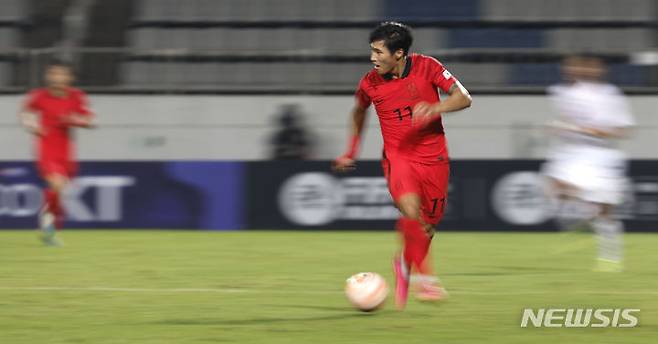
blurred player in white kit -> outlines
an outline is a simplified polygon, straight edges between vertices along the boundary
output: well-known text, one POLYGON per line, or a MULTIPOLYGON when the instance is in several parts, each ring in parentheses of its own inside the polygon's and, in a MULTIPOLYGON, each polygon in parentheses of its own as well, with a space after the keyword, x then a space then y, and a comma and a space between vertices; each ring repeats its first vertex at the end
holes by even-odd
POLYGON ((623 202, 627 186, 626 169, 627 162, 624 153, 617 148, 617 140, 628 136, 629 130, 635 123, 623 94, 617 87, 603 80, 606 70, 604 64, 599 58, 584 56, 573 56, 565 59, 561 68, 566 83, 549 87, 549 96, 557 112, 556 118, 549 126, 553 143, 543 170, 549 181, 549 194, 557 201, 558 209, 557 214, 559 223, 567 223, 558 218, 564 214, 558 208, 570 202, 581 202, 591 208, 591 212, 581 212, 579 222, 588 224, 596 234, 598 245, 597 271, 622 271, 623 223, 614 216, 614 209, 623 202))

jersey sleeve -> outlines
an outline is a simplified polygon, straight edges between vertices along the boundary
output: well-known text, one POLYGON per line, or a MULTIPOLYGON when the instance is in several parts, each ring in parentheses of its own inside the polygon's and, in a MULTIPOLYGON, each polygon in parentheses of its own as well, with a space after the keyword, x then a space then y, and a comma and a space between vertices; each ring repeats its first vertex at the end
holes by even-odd
POLYGON ((632 127, 636 125, 635 120, 630 110, 630 107, 625 97, 621 91, 617 89, 615 90, 610 98, 610 121, 612 126, 621 128, 628 127, 632 127))
POLYGON ((76 113, 87 116, 91 115, 92 113, 88 105, 87 97, 85 93, 81 91, 77 94, 75 108, 76 113))
POLYGON ((566 113, 568 113, 568 106, 563 99, 568 99, 568 91, 565 85, 561 84, 555 84, 557 85, 552 85, 547 88, 548 99, 550 103, 552 110, 557 113, 553 116, 556 120, 557 118, 564 119, 566 113))
POLYGON ((367 85, 367 81, 365 75, 360 81, 356 91, 355 94, 355 99, 357 104, 361 107, 365 109, 366 109, 371 105, 372 101, 370 97, 365 90, 366 90, 367 85))
POLYGON ((455 77, 437 60, 431 57, 427 57, 426 61, 427 61, 429 72, 429 76, 430 80, 434 86, 440 89, 447 94, 450 89, 457 81, 455 77))
POLYGON ((38 112, 39 110, 38 106, 39 98, 40 93, 36 90, 29 92, 24 101, 23 106, 23 110, 25 111, 38 112))

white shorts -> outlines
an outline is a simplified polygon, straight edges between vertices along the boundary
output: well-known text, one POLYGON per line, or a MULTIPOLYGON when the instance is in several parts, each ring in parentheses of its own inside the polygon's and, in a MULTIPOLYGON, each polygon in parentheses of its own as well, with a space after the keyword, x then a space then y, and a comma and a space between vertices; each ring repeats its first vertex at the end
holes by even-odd
POLYGON ((542 168, 543 173, 547 176, 575 187, 570 192, 570 196, 586 201, 597 203, 616 205, 623 203, 628 186, 628 181, 626 177, 626 163, 625 159, 616 157, 612 159, 589 159, 587 155, 582 155, 577 158, 567 156, 563 158, 557 156, 545 163, 542 168))

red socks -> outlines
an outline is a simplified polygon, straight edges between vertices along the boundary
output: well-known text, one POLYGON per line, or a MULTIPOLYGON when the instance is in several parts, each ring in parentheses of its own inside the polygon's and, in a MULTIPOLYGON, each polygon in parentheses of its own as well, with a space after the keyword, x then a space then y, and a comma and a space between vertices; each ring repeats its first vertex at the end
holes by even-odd
POLYGON ((47 211, 51 213, 55 218, 55 227, 58 229, 62 228, 63 222, 63 211, 60 202, 59 195, 54 191, 50 189, 46 189, 44 192, 44 196, 45 204, 47 211))
POLYGON ((425 263, 428 255, 431 239, 425 231, 423 226, 419 221, 403 217, 398 220, 397 224, 397 228, 403 236, 404 246, 403 254, 406 266, 411 270, 415 270, 423 274, 427 274, 431 273, 431 265, 425 263))

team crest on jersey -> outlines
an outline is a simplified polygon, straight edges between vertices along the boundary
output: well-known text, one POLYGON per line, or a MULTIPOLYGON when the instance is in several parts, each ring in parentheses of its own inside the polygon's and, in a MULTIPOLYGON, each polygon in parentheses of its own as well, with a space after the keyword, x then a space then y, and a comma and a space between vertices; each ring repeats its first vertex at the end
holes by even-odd
POLYGON ((406 89, 409 101, 410 100, 416 100, 420 98, 420 96, 415 83, 411 81, 406 84, 406 89))

